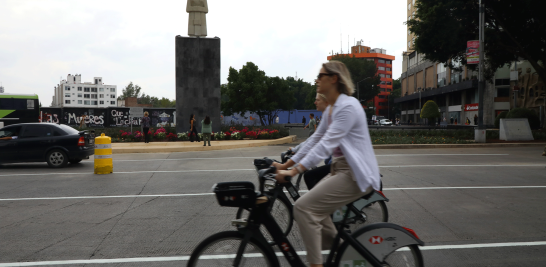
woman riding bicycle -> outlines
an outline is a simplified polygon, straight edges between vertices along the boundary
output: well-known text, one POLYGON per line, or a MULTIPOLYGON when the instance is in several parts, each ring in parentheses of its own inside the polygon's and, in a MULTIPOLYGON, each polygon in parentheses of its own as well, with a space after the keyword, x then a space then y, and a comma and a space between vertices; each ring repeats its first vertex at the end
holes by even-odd
POLYGON ((275 164, 278 170, 276 179, 281 183, 286 182, 285 177, 294 176, 316 165, 322 160, 333 154, 333 159, 330 173, 324 178, 311 190, 295 202, 294 216, 300 230, 307 252, 307 258, 312 267, 323 266, 321 250, 328 249, 337 233, 330 216, 336 209, 380 188, 380 179, 379 170, 371 142, 367 126, 365 113, 359 101, 351 96, 355 90, 347 67, 339 61, 332 61, 323 64, 316 80, 317 93, 324 94, 330 104, 323 114, 325 115, 316 132, 311 136, 303 147, 286 164, 275 164), (297 163, 295 167, 290 170, 286 169, 297 163))

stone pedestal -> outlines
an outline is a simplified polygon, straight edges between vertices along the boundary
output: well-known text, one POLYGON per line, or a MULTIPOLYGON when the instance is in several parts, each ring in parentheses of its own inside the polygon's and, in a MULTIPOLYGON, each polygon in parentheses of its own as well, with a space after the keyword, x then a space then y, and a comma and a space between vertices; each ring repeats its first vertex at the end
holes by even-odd
POLYGON ((201 122, 208 114, 212 121, 212 128, 214 132, 220 131, 221 123, 220 105, 221 101, 220 82, 220 68, 221 64, 220 42, 220 38, 210 38, 188 37, 177 36, 175 41, 176 59, 176 107, 177 111, 176 122, 176 128, 178 133, 190 131, 190 114, 194 114, 197 121, 197 132, 201 133, 201 122))

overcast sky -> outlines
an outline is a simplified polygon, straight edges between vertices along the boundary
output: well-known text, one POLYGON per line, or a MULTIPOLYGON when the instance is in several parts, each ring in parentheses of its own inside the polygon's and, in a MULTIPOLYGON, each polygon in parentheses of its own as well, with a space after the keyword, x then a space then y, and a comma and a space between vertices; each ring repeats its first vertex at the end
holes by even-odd
MULTIPOLYGON (((132 81, 142 87, 144 93, 154 96, 175 99, 175 35, 188 36, 188 14, 186 10, 186 0, 131 1, 119 0, 102 1, 62 0, 0 0, 0 81, 8 93, 38 93, 43 106, 49 106, 57 84, 69 74, 82 74, 82 82, 92 82, 93 77, 102 77, 105 84, 117 86, 120 90, 132 81)), ((363 40, 366 46, 386 49, 388 54, 397 57, 393 64, 393 79, 401 75, 401 53, 405 50, 407 2, 403 0, 339 0, 335 1, 307 0, 277 0, 273 1, 251 0, 208 0, 209 11, 207 15, 208 37, 221 37, 221 81, 226 84, 229 66, 239 69, 247 62, 252 61, 269 76, 295 76, 311 83, 330 51, 339 52, 343 43, 343 51, 347 53, 348 37, 352 47, 354 40, 363 40)))

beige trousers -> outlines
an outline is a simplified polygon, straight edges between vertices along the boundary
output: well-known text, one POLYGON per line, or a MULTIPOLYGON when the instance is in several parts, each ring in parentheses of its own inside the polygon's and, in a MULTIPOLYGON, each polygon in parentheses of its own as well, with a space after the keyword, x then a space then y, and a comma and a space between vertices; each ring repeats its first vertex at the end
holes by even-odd
POLYGON ((356 200, 372 191, 371 185, 365 192, 361 191, 344 156, 333 158, 330 174, 325 177, 311 190, 296 201, 294 211, 294 217, 300 230, 307 252, 307 259, 310 264, 323 264, 323 260, 321 250, 329 250, 337 233, 337 231, 330 216, 337 209, 356 200))

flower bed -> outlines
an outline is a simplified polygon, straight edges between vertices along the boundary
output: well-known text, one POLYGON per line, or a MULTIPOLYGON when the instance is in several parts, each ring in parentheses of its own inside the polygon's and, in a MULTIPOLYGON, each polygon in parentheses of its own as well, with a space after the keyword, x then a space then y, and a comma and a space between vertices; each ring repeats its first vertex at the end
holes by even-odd
MULTIPOLYGON (((246 127, 239 129, 232 127, 226 131, 216 132, 211 134, 211 140, 239 140, 248 139, 252 140, 257 139, 277 139, 283 137, 278 129, 256 128, 249 129, 251 128, 246 127)), ((175 129, 170 127, 166 128, 160 127, 162 128, 150 128, 148 134, 151 141, 190 141, 190 132, 176 133, 175 129)), ((112 142, 144 142, 144 134, 138 130, 131 132, 130 129, 118 129, 113 130, 109 129, 96 129, 97 134, 104 133, 112 138, 112 142)), ((203 141, 203 134, 199 132, 195 138, 199 141, 203 141)))

